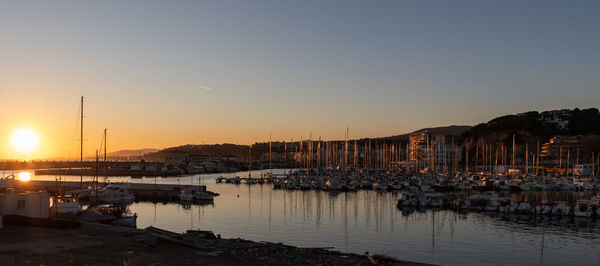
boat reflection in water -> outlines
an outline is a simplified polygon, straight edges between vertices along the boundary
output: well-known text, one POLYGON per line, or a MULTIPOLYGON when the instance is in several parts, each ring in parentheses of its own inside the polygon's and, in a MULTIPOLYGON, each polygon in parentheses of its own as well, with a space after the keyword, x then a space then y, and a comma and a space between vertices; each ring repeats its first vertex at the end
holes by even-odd
POLYGON ((220 193, 213 204, 135 203, 130 207, 140 215, 138 222, 140 227, 153 226, 181 232, 191 229, 211 230, 226 237, 239 237, 259 241, 281 242, 304 247, 331 246, 339 250, 362 254, 366 251, 393 256, 408 260, 448 265, 457 264, 538 264, 542 261, 547 265, 580 264, 594 264, 600 259, 594 248, 600 245, 596 237, 600 232, 598 223, 591 218, 559 217, 532 218, 528 215, 479 212, 459 212, 448 210, 425 208, 400 209, 395 206, 402 193, 383 193, 372 190, 360 190, 356 192, 338 192, 274 189, 268 184, 209 184, 208 190, 220 193), (515 254, 508 257, 504 254, 515 254))
MULTIPOLYGON (((214 179, 220 175, 204 175, 207 190, 220 194, 213 203, 195 204, 136 202, 128 207, 138 215, 137 224, 139 228, 153 226, 177 232, 183 232, 191 229, 210 230, 229 238, 243 238, 258 241, 280 242, 303 247, 334 247, 338 250, 363 254, 366 250, 373 254, 384 254, 406 260, 447 265, 529 265, 533 264, 556 265, 583 265, 596 264, 600 259, 600 255, 597 251, 600 246, 600 224, 592 218, 565 217, 520 215, 515 213, 457 211, 433 208, 398 209, 397 204, 402 192, 381 192, 374 189, 345 192, 339 191, 294 190, 274 189, 272 184, 216 183, 214 179)), ((541 202, 545 198, 549 203, 564 201, 573 204, 579 199, 590 196, 576 193, 549 193, 545 195, 529 192, 516 194, 501 194, 501 198, 512 197, 517 201, 541 202)), ((143 178, 137 182, 187 184, 193 179, 197 181, 199 176, 174 178, 143 178)), ((246 171, 223 176, 230 177, 249 175, 246 171)), ((253 172, 251 176, 261 176, 259 172, 253 172)), ((505 205, 511 207, 508 200, 505 205)))

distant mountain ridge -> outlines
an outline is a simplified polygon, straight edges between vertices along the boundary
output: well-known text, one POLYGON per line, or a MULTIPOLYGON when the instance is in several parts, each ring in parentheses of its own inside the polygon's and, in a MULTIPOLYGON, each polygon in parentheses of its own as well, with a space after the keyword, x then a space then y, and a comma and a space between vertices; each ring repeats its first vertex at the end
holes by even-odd
MULTIPOLYGON (((211 157, 234 156, 241 160, 248 160, 249 145, 241 145, 226 143, 222 144, 213 144, 193 145, 191 144, 176 146, 150 152, 144 156, 147 160, 162 160, 167 153, 186 153, 192 155, 199 155, 211 157)), ((426 130, 434 136, 442 135, 459 136, 472 128, 472 126, 462 125, 452 125, 452 126, 424 128, 406 134, 370 139, 375 142, 384 142, 388 141, 395 142, 407 142, 410 135, 417 132, 421 132, 426 130)), ((269 150, 268 142, 256 143, 252 145, 252 155, 253 159, 258 159, 269 150)), ((273 152, 283 152, 283 147, 282 142, 273 142, 273 152)), ((287 142, 288 151, 292 151, 299 145, 299 141, 291 143, 287 142)), ((358 143, 362 143, 368 139, 364 138, 362 139, 357 139, 358 143)), ((331 140, 334 142, 343 142, 343 140, 331 140)), ((309 141, 304 139, 304 142, 309 141)))
MULTIPOLYGON (((455 136, 457 141, 472 148, 478 143, 501 143, 507 145, 511 144, 514 135, 516 143, 521 144, 527 142, 531 148, 555 135, 577 135, 600 134, 600 114, 597 108, 582 109, 576 108, 572 110, 567 109, 539 112, 535 111, 511 115, 500 116, 485 123, 481 123, 475 126, 465 125, 456 125, 437 127, 423 128, 409 133, 384 137, 355 139, 360 146, 367 142, 381 143, 408 142, 410 135, 416 133, 426 131, 433 137, 442 135, 447 136, 455 136)), ((156 160, 164 159, 164 154, 172 152, 214 157, 223 156, 234 156, 241 160, 248 160, 249 145, 223 144, 213 144, 211 145, 183 145, 160 150, 156 149, 126 150, 112 153, 120 156, 146 154, 145 158, 156 160)), ((256 159, 269 150, 268 142, 257 143, 252 145, 252 158, 256 159)), ((283 152, 283 142, 273 142, 273 152, 283 152)), ((287 144, 288 151, 298 150, 299 141, 287 144)), ((335 143, 343 142, 343 140, 331 140, 335 143)))
POLYGON ((456 136, 460 136, 471 129, 474 126, 464 125, 451 125, 451 126, 424 128, 414 131, 410 133, 378 138, 373 139, 376 140, 386 140, 407 141, 412 134, 421 132, 426 131, 430 133, 434 137, 440 135, 456 136))

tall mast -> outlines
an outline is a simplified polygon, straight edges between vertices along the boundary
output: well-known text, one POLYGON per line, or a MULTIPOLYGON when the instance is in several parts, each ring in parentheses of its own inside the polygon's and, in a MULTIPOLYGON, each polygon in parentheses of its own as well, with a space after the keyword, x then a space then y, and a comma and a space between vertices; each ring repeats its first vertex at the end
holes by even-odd
POLYGON ((513 134, 512 151, 512 167, 514 170, 516 163, 515 158, 516 154, 515 147, 515 135, 513 134))
POLYGON ((104 132, 104 182, 106 185, 107 175, 107 129, 105 129, 104 132))
POLYGON ((562 146, 560 146, 559 149, 559 167, 561 174, 562 172, 562 146))
POLYGON ((529 167, 528 152, 528 143, 526 143, 525 156, 525 172, 527 175, 529 171, 529 167))
POLYGON ((98 185, 99 167, 99 152, 100 151, 96 150, 95 157, 96 162, 94 183, 95 189, 95 196, 96 198, 94 204, 98 204, 98 185))
POLYGON ((346 131, 345 138, 344 155, 344 176, 345 178, 347 168, 348 166, 347 158, 348 154, 348 126, 346 131))
POLYGON ((252 144, 250 144, 249 147, 248 163, 249 179, 251 176, 251 150, 252 144))
POLYGON ((83 102, 84 98, 85 97, 81 96, 81 103, 80 122, 80 175, 80 189, 83 189, 83 121, 84 109, 83 102))
POLYGON ((536 172, 535 170, 536 175, 537 177, 539 173, 540 161, 539 163, 540 157, 540 152, 539 141, 538 139, 537 145, 536 164, 537 162, 536 167, 536 172))
POLYGON ((284 174, 285 176, 287 169, 286 171, 287 167, 287 146, 285 140, 284 141, 284 154, 283 158, 284 164, 284 174))

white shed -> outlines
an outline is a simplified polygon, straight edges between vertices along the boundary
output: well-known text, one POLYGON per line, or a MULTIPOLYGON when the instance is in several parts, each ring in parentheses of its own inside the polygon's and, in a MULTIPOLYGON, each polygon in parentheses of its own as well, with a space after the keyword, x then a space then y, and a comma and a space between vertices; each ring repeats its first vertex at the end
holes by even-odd
POLYGON ((47 219, 49 218, 50 200, 50 194, 47 192, 18 192, 10 191, 6 193, 0 193, 0 216, 9 215, 18 215, 27 217, 47 219))

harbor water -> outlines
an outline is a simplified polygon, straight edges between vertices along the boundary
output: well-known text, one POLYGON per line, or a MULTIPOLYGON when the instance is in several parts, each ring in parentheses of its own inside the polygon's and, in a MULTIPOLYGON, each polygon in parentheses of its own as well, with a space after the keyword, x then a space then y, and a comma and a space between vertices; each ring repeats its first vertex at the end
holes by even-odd
MULTIPOLYGON (((227 238, 242 238, 257 241, 279 242, 302 247, 328 247, 345 252, 381 254, 404 260, 449 265, 588 265, 600 263, 600 223, 588 218, 561 218, 549 217, 533 219, 516 215, 504 216, 497 213, 469 212, 461 213, 449 210, 402 211, 395 206, 401 193, 360 190, 356 192, 335 192, 273 189, 272 184, 241 184, 215 183, 215 177, 248 176, 248 172, 161 178, 137 178, 109 177, 110 181, 121 182, 157 183, 207 185, 207 189, 220 194, 211 204, 182 205, 178 203, 167 203, 137 202, 129 206, 131 211, 138 214, 138 228, 153 226, 178 232, 193 229, 210 230, 227 238)), ((54 180, 55 176, 34 176, 39 180, 54 180)), ((63 177, 63 180, 78 181, 79 177, 63 177)), ((252 171, 252 177, 261 176, 261 171, 252 171)), ((282 169, 273 173, 283 173, 282 169)))

